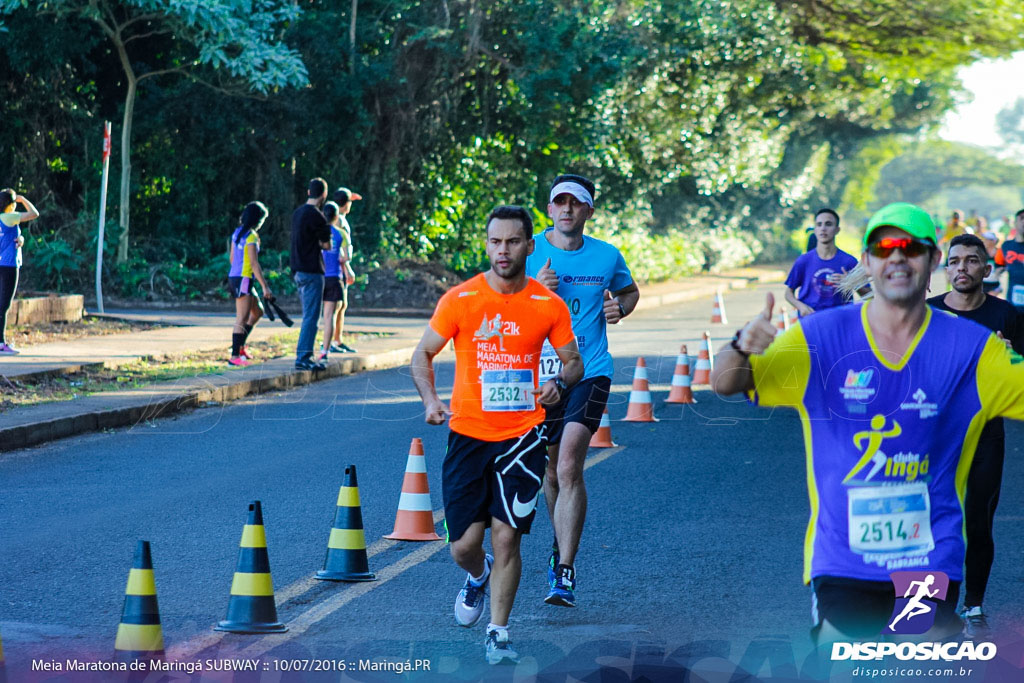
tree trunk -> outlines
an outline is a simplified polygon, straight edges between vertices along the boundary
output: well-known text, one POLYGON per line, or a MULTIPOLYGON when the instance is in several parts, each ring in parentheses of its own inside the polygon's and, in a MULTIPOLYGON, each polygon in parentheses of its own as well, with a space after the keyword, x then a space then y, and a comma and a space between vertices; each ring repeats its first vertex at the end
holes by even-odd
POLYGON ((351 0, 351 13, 349 33, 350 45, 350 51, 349 66, 351 75, 355 75, 356 57, 356 28, 358 4, 358 0, 351 0))
POLYGON ((128 256, 130 204, 131 163, 130 155, 131 151, 131 132, 134 106, 136 95, 137 81, 134 74, 130 68, 126 68, 128 84, 126 97, 121 139, 121 171, 119 224, 121 228, 118 245, 116 263, 121 264, 127 262, 128 256))

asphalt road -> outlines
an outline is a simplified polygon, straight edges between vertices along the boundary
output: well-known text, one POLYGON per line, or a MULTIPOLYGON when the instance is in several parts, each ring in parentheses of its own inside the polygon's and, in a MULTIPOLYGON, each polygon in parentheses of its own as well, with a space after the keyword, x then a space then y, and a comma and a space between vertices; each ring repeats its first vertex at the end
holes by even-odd
MULTIPOLYGON (((586 476, 590 506, 578 563, 578 609, 543 605, 551 527, 543 511, 523 544, 523 579, 511 623, 512 638, 525 659, 516 667, 488 667, 483 661, 483 627, 455 627, 450 610, 464 577, 442 544, 382 541, 393 526, 410 440, 424 439, 433 508, 440 509, 440 468, 448 429, 426 425, 406 368, 364 374, 205 409, 170 419, 5 454, 0 459, 0 627, 12 681, 34 661, 110 659, 136 540, 151 541, 164 635, 171 660, 210 662, 257 660, 257 671, 234 680, 394 680, 392 672, 359 670, 361 660, 379 669, 424 659, 431 669, 407 674, 413 680, 635 680, 639 678, 706 680, 789 680, 809 671, 810 592, 801 582, 802 550, 808 507, 800 424, 794 411, 759 409, 698 390, 694 406, 664 405, 679 343, 688 342, 694 355, 700 330, 709 329, 720 343, 763 306, 763 290, 732 293, 726 303, 732 324, 710 326, 708 300, 638 314, 611 331, 617 369, 610 408, 617 449, 592 450, 586 476), (212 625, 224 618, 248 503, 261 500, 279 616, 291 629, 280 636, 248 636, 212 632, 212 625), (339 488, 346 465, 357 465, 364 527, 377 582, 341 585, 310 578, 322 566, 339 488), (658 424, 621 423, 637 354, 648 360, 658 424), (297 666, 334 669, 301 673, 281 670, 297 666)), ((1000 680, 1005 666, 1024 667, 1024 585, 1020 569, 1024 548, 1021 509, 1024 502, 1024 424, 1008 423, 1005 477, 996 525, 997 555, 985 607, 1001 631, 1000 656, 969 680, 1000 680)), ((438 365, 438 385, 451 387, 451 355, 438 365)), ((230 674, 205 671, 191 680, 231 680, 230 674)), ((89 674, 64 674, 53 680, 89 680, 89 674)), ((39 671, 30 680, 50 680, 39 671)))

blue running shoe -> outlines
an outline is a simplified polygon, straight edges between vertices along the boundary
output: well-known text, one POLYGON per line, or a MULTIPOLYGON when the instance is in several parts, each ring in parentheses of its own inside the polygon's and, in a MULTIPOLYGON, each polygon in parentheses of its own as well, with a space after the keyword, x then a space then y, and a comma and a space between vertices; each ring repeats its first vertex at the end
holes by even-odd
POLYGON ((575 570, 571 567, 560 563, 556 568, 556 579, 548 595, 545 599, 545 602, 552 605, 570 607, 575 607, 576 601, 574 592, 576 587, 575 570))
POLYGON ((556 569, 560 561, 560 554, 557 545, 553 545, 552 551, 548 563, 548 578, 549 588, 554 588, 556 577, 556 569))
POLYGON ((500 664, 514 664, 518 663, 520 659, 518 653, 511 648, 507 628, 489 630, 485 641, 486 653, 486 658, 489 664, 493 665, 500 664))
POLYGON ((460 626, 471 627, 479 622, 483 614, 485 604, 486 588, 490 578, 490 572, 494 559, 492 555, 486 553, 485 561, 486 576, 482 584, 478 586, 473 583, 472 577, 468 576, 465 583, 458 596, 454 606, 455 620, 460 626))

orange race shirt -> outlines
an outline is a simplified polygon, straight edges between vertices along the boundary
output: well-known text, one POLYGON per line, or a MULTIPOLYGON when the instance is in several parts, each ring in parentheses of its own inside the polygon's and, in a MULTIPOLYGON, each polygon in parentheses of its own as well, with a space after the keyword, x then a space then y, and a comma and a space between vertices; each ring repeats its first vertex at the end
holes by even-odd
POLYGON ((500 294, 491 288, 481 273, 449 291, 440 299, 429 326, 445 339, 453 339, 456 356, 456 372, 451 404, 450 428, 457 433, 481 440, 494 442, 521 436, 544 420, 544 410, 531 392, 537 387, 538 361, 544 340, 548 339, 556 349, 574 340, 569 310, 563 301, 533 278, 527 278, 527 287, 512 295, 500 294))

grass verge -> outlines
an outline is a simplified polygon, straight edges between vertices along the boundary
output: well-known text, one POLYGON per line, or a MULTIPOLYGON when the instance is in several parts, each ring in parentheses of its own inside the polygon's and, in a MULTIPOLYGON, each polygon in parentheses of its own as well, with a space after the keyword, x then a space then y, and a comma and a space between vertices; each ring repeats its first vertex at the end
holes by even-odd
MULTIPOLYGON (((67 401, 103 392, 119 391, 187 378, 237 371, 226 363, 227 349, 214 349, 162 358, 144 358, 113 368, 88 368, 80 372, 66 374, 61 376, 22 381, 0 377, 0 413, 20 407, 60 401, 67 401)), ((294 354, 298 333, 295 329, 264 341, 252 342, 247 345, 255 357, 256 363, 294 354)), ((359 341, 375 337, 390 336, 390 333, 362 333, 358 335, 344 335, 345 344, 358 345, 359 341)))

